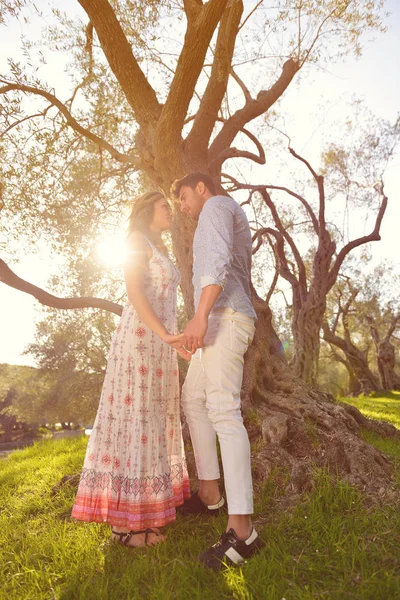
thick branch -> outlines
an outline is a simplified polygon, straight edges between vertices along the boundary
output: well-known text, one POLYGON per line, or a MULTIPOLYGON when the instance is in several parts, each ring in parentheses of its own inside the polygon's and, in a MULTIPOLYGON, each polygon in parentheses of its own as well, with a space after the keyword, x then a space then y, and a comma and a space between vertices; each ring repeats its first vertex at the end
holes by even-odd
POLYGON ((383 183, 380 186, 380 191, 382 196, 382 200, 376 220, 374 229, 369 235, 358 238, 345 245, 339 253, 332 268, 329 273, 328 288, 329 289, 334 285, 341 266, 346 256, 355 248, 372 241, 378 241, 381 239, 380 234, 380 226, 387 207, 388 200, 386 196, 383 192, 383 183))
POLYGON ((10 83, 0 88, 0 94, 4 94, 10 91, 21 91, 25 93, 31 93, 45 98, 49 103, 57 108, 65 118, 69 126, 76 131, 102 148, 109 152, 112 157, 120 162, 132 164, 139 168, 140 168, 140 160, 136 157, 123 154, 117 150, 106 141, 82 126, 79 123, 71 114, 65 105, 54 95, 44 90, 30 86, 21 84, 12 84, 10 83))
POLYGON ((103 299, 91 297, 73 298, 59 298, 24 280, 17 276, 7 265, 4 261, 0 259, 0 281, 9 286, 33 296, 43 305, 60 309, 95 308, 99 308, 121 316, 123 307, 116 303, 103 299))
POLYGON ((348 300, 344 306, 341 310, 342 316, 342 321, 345 338, 348 343, 352 343, 351 340, 351 334, 349 324, 349 319, 348 319, 350 308, 353 302, 359 293, 359 289, 353 289, 350 296, 348 300))
POLYGON ((366 320, 369 325, 371 336, 377 349, 378 349, 380 342, 381 342, 380 335, 376 327, 375 328, 375 323, 373 317, 369 315, 366 315, 366 320))
MULTIPOLYGON (((319 225, 318 220, 315 215, 313 210, 310 205, 305 198, 294 192, 288 188, 283 186, 267 185, 261 186, 266 189, 276 190, 285 192, 297 199, 302 203, 311 219, 315 231, 319 236, 319 225)), ((238 181, 232 177, 224 174, 228 178, 232 181, 235 187, 235 190, 243 189, 247 189, 256 191, 260 186, 252 184, 243 184, 238 181)), ((243 129, 242 131, 250 137, 250 134, 252 137, 252 141, 259 143, 256 137, 247 130, 243 129)), ((265 159, 265 153, 264 156, 265 159)))
POLYGON ((278 230, 285 239, 290 247, 295 258, 299 274, 297 283, 300 285, 301 294, 304 295, 307 291, 307 282, 305 266, 298 249, 293 239, 284 227, 281 221, 276 208, 264 186, 262 186, 258 190, 264 201, 268 207, 278 230))
POLYGON ((223 163, 227 160, 233 158, 244 158, 250 160, 259 164, 265 164, 266 160, 264 151, 262 148, 262 152, 259 156, 249 151, 243 150, 233 147, 232 147, 225 150, 207 165, 211 173, 219 173, 221 169, 223 163))
POLYGON ((156 143, 157 147, 156 156, 164 156, 165 139, 172 148, 181 142, 181 133, 190 103, 192 99, 196 84, 204 64, 204 60, 212 37, 226 7, 228 0, 209 0, 203 7, 195 19, 188 16, 188 25, 185 37, 184 45, 177 64, 174 77, 171 84, 169 93, 161 114, 157 128, 156 143))
POLYGON ((289 152, 297 159, 305 164, 309 170, 315 180, 317 184, 319 196, 319 227, 321 231, 326 231, 325 210, 325 199, 324 180, 323 176, 317 174, 308 161, 296 153, 293 148, 289 147, 289 152))
POLYGON ((398 315, 394 317, 388 330, 385 337, 385 341, 389 341, 395 330, 399 321, 400 321, 400 314, 398 314, 398 315))
POLYGON ((186 140, 186 147, 204 157, 207 153, 209 141, 217 119, 219 110, 227 88, 236 38, 243 9, 243 0, 235 0, 223 14, 219 28, 211 73, 206 89, 192 128, 186 140))
POLYGON ((107 0, 78 0, 81 5, 86 12, 95 29, 102 48, 110 67, 122 88, 127 100, 134 112, 139 125, 146 130, 153 128, 160 115, 161 109, 154 90, 149 83, 132 52, 132 48, 127 39, 111 5, 107 0))
POLYGON ((265 185, 264 187, 267 189, 284 191, 301 202, 305 208, 310 218, 313 225, 315 231, 318 236, 319 234, 319 224, 314 212, 310 205, 305 198, 289 189, 283 186, 265 185))
POLYGON ((209 158, 213 159, 225 149, 229 148, 237 134, 247 123, 266 112, 282 95, 299 69, 298 62, 291 58, 283 66, 281 75, 276 82, 272 85, 270 89, 259 92, 256 99, 247 101, 244 107, 235 112, 227 121, 218 134, 210 147, 209 158))
POLYGON ((184 10, 187 17, 188 21, 197 18, 201 11, 203 5, 202 0, 183 0, 184 10))
POLYGON ((276 286, 278 280, 279 274, 279 267, 276 263, 276 267, 273 280, 270 287, 266 297, 265 300, 266 303, 269 304, 271 298, 276 286))

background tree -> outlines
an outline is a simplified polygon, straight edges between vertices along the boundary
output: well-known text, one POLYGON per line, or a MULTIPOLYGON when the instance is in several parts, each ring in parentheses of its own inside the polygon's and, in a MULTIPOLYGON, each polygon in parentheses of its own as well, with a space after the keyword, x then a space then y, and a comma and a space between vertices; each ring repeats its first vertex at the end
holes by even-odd
MULTIPOLYGON (((87 236, 95 225, 87 215, 92 206, 101 214, 116 196, 120 200, 138 181, 135 170, 167 194, 174 179, 194 170, 209 171, 218 182, 226 161, 239 157, 262 165, 266 161, 264 148, 248 125, 271 110, 305 64, 328 61, 334 55, 360 50, 359 38, 363 31, 380 29, 381 1, 282 2, 265 14, 262 25, 269 32, 280 31, 279 44, 285 44, 267 70, 260 63, 255 94, 246 83, 246 66, 235 68, 236 61, 243 62, 243 39, 252 40, 246 59, 255 57, 258 51, 253 42, 256 4, 245 16, 243 2, 184 0, 183 9, 160 1, 143 8, 139 2, 79 0, 89 24, 62 17, 63 33, 50 32, 50 42, 72 52, 74 63, 75 90, 62 102, 53 89, 20 65, 11 64, 10 72, 1 79, 6 127, 11 141, 3 151, 10 160, 2 170, 11 186, 5 193, 6 207, 13 187, 16 194, 7 218, 16 222, 23 217, 43 232, 42 216, 45 212, 50 233, 56 229, 53 244, 65 240, 69 215, 82 220, 87 236), (174 18, 182 19, 177 31, 181 44, 168 43, 169 57, 159 51, 165 43, 165 29, 174 18), (238 86, 244 99, 241 106, 225 102, 230 86, 238 86), (37 100, 37 113, 21 114, 21 103, 26 95, 37 100), (31 117, 23 154, 19 134, 25 117, 31 117), (43 165, 54 182, 53 189, 42 189, 43 165), (70 195, 64 191, 65 178, 73 190, 80 181, 83 195, 70 195), (20 165, 28 163, 22 191, 17 184, 20 165), (96 192, 90 183, 98 182, 96 192), (47 122, 48 131, 40 125, 47 122)), ((242 399, 245 414, 251 406, 255 418, 249 433, 263 438, 265 444, 254 459, 258 476, 265 477, 276 465, 288 467, 291 473, 291 489, 300 490, 307 484, 315 464, 328 466, 351 482, 379 486, 387 482, 391 468, 381 454, 358 437, 359 413, 340 407, 307 386, 288 369, 267 303, 254 292, 253 301, 258 314, 257 332, 246 359, 242 399)), ((193 224, 176 211, 172 238, 174 251, 182 276, 182 291, 188 316, 193 312, 191 273, 193 224)))
POLYGON ((382 263, 369 272, 368 264, 364 263, 355 270, 352 277, 341 278, 333 293, 334 304, 330 306, 324 328, 324 338, 332 347, 342 352, 335 351, 332 356, 347 368, 349 375, 349 386, 351 393, 356 394, 361 392, 368 393, 373 391, 397 389, 399 380, 395 369, 396 363, 396 349, 398 351, 398 342, 394 336, 399 322, 399 303, 396 291, 399 285, 398 276, 393 265, 382 263), (382 285, 383 276, 386 284, 383 289, 382 285))
MULTIPOLYGON (((358 119, 347 123, 345 136, 350 142, 335 145, 331 143, 323 153, 321 172, 317 172, 308 161, 289 146, 289 153, 304 165, 312 179, 316 191, 306 182, 299 185, 300 190, 283 184, 258 185, 242 184, 228 175, 232 183, 231 190, 245 189, 249 191, 248 204, 255 193, 259 195, 267 213, 259 211, 256 230, 252 239, 257 242, 254 253, 260 248, 263 239, 267 236, 275 254, 277 273, 290 283, 292 290, 292 329, 294 345, 293 369, 296 374, 308 383, 315 384, 317 377, 321 327, 326 307, 326 299, 350 253, 368 243, 380 239, 380 227, 388 203, 381 184, 376 184, 377 178, 381 179, 398 141, 400 133, 400 119, 394 124, 376 120, 371 128, 371 115, 363 115, 363 125, 358 119), (355 220, 360 217, 360 207, 371 215, 370 231, 350 238, 331 221, 332 206, 343 206, 343 211, 351 211, 355 220), (288 212, 286 207, 288 199, 299 203, 300 210, 288 212), (306 261, 304 255, 304 237, 307 241, 306 261), (267 226, 259 225, 263 219, 267 226)), ((357 230, 355 222, 351 229, 357 230)))

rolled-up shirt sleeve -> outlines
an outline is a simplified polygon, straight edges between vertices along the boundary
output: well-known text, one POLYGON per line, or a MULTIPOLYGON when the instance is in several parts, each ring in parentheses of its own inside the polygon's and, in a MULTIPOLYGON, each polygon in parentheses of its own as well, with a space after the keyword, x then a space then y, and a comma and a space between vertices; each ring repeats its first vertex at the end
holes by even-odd
POLYGON ((200 284, 201 288, 214 284, 224 287, 226 283, 227 276, 233 257, 233 230, 234 216, 230 207, 212 200, 204 206, 201 220, 199 236, 199 247, 202 255, 201 264, 198 275, 200 278, 200 284))

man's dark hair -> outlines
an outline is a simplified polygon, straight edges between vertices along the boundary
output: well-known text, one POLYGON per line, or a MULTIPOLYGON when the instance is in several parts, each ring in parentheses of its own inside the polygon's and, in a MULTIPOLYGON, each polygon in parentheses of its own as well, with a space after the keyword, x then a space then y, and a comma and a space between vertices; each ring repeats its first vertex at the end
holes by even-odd
POLYGON ((196 173, 191 173, 180 179, 175 180, 171 187, 171 193, 173 197, 179 199, 180 190, 183 186, 187 186, 194 189, 199 182, 203 182, 209 191, 214 195, 216 194, 216 187, 214 182, 212 178, 207 174, 200 172, 194 172, 196 173))

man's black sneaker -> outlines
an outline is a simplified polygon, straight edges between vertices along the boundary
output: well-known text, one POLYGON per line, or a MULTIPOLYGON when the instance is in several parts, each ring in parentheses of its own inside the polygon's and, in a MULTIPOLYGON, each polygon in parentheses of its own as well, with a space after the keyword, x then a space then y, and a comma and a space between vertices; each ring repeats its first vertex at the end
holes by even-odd
POLYGON ((177 511, 181 514, 186 516, 200 514, 206 514, 212 516, 217 516, 221 513, 225 503, 223 496, 218 503, 214 505, 206 505, 200 498, 197 492, 190 497, 191 498, 185 500, 183 505, 177 507, 177 511))
POLYGON ((264 547, 265 543, 261 540, 254 528, 250 536, 245 540, 239 540, 233 528, 227 532, 222 534, 218 542, 199 556, 199 560, 207 567, 216 570, 221 569, 225 564, 229 566, 243 564, 249 558, 264 547))

